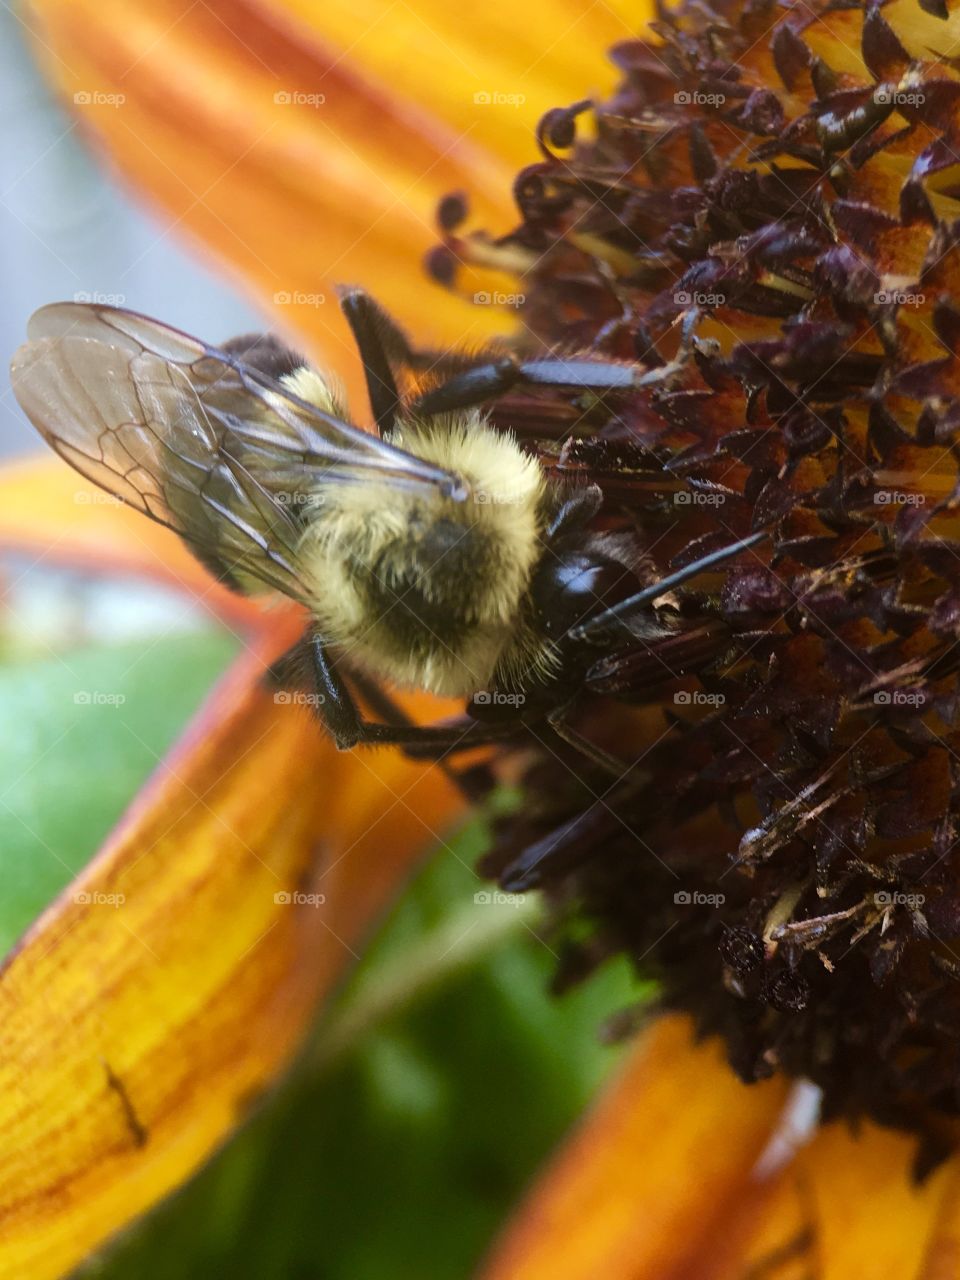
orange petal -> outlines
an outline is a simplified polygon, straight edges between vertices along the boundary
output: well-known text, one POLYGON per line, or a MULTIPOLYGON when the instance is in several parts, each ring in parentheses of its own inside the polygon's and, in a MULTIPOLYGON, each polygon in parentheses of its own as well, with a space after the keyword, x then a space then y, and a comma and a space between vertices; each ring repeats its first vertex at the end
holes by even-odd
POLYGON ((953 1160, 917 1186, 911 1174, 918 1146, 916 1138, 865 1123, 855 1136, 844 1124, 826 1125, 770 1185, 756 1184, 743 1195, 727 1222, 723 1240, 702 1258, 696 1274, 704 1280, 742 1280, 746 1276, 776 1276, 778 1280, 803 1280, 813 1274, 824 1280, 946 1280, 959 1274, 958 1223, 960 1166, 953 1160))
POLYGON ((715 1043, 694 1050, 687 1020, 673 1017, 661 1019, 629 1059, 624 1070, 550 1166, 481 1273, 484 1280, 639 1280, 680 1280, 681 1276, 703 1277, 701 1271, 684 1268, 698 1241, 715 1241, 770 1136, 783 1104, 786 1086, 779 1080, 748 1088, 734 1078, 715 1043))
POLYGON ((128 573, 165 582, 198 598, 220 617, 246 624, 264 621, 263 607, 220 586, 173 533, 156 524, 85 481, 58 458, 51 456, 4 465, 0 470, 0 548, 20 551, 35 557, 35 562, 66 563, 103 572, 128 573))
POLYGON ((824 1280, 841 1280, 855 1274, 859 1280, 898 1280, 918 1276, 938 1207, 950 1170, 944 1167, 918 1187, 910 1174, 916 1153, 916 1139, 867 1124, 856 1137, 844 1126, 834 1124, 825 1128, 799 1156, 787 1176, 808 1200, 808 1216, 824 1280))
MULTIPOLYGON (((393 752, 349 756, 336 753, 307 715, 277 704, 252 679, 273 652, 251 652, 233 669, 178 749, 165 761, 101 854, 28 933, 0 976, 0 1274, 42 1280, 58 1276, 189 1175, 240 1121, 257 1092, 269 1085, 293 1055, 320 998, 354 957, 363 934, 453 812, 456 803, 438 771, 415 766, 393 752)), ((274 649, 290 637, 273 634, 274 649)))
POLYGON ((912 1176, 917 1139, 865 1123, 855 1136, 844 1124, 823 1126, 806 1145, 781 1143, 778 1166, 761 1173, 757 1160, 775 1134, 783 1136, 785 1085, 782 1080, 748 1088, 735 1080, 715 1044, 694 1046, 684 1019, 664 1019, 638 1047, 619 1078, 548 1169, 482 1272, 482 1280, 684 1280, 748 1280, 749 1276, 783 1280, 945 1280, 960 1275, 960 1158, 948 1162, 918 1186, 912 1176))
POLYGON ((443 0, 417 0, 417 4, 393 6, 381 0, 326 0, 321 7, 312 0, 286 0, 284 7, 339 55, 347 57, 370 81, 386 85, 397 99, 415 103, 516 169, 537 159, 531 139, 540 117, 550 109, 613 87, 615 77, 605 53, 612 44, 637 35, 644 17, 653 15, 653 7, 620 3, 587 6, 572 0, 531 0, 520 10, 502 0, 476 7, 467 20, 443 0), (416 50, 415 57, 397 57, 398 49, 416 50))
POLYGON ((931 1234, 951 1171, 946 1166, 918 1188, 912 1181, 911 1168, 916 1149, 915 1139, 867 1124, 856 1138, 843 1124, 826 1126, 777 1177, 767 1182, 756 1179, 743 1186, 724 1223, 724 1230, 711 1242, 702 1241, 686 1263, 699 1280, 743 1280, 756 1275, 778 1280, 805 1280, 813 1274, 820 1280, 914 1280, 957 1275, 956 1269, 923 1271, 923 1260, 930 1247, 931 1234))
POLYGON ((26 20, 35 32, 38 57, 124 175, 165 212, 173 229, 190 233, 277 307, 278 321, 309 337, 331 365, 345 371, 355 358, 332 294, 335 282, 362 282, 425 339, 477 340, 505 325, 492 306, 470 308, 424 280, 420 256, 436 239, 432 218, 438 197, 456 189, 468 190, 483 225, 507 225, 512 218, 510 192, 516 164, 538 159, 531 128, 542 111, 613 83, 603 55, 606 44, 634 32, 639 17, 622 18, 606 4, 583 9, 571 0, 542 0, 521 11, 508 0, 494 0, 469 12, 434 2, 412 7, 381 0, 318 6, 310 0, 269 3, 264 0, 157 0, 132 7, 126 0, 32 0, 26 20))
POLYGON ((916 1280, 950 1280, 960 1274, 960 1161, 953 1159, 944 1177, 943 1191, 937 1207, 937 1213, 927 1240, 922 1263, 916 1280))

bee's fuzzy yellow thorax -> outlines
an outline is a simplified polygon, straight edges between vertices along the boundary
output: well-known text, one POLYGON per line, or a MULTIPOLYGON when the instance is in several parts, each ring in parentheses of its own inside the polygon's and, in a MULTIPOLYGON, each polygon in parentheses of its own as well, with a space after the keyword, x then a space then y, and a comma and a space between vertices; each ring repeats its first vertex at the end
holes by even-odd
POLYGON ((316 616, 326 637, 343 646, 350 658, 401 684, 457 697, 488 687, 506 654, 521 642, 523 602, 540 555, 545 478, 537 460, 523 453, 513 437, 490 428, 477 412, 438 417, 427 424, 403 421, 390 442, 463 478, 468 490, 466 498, 445 497, 439 490, 404 489, 369 477, 358 483, 336 482, 321 493, 304 544, 304 562, 310 564, 316 616))
POLYGON ((402 423, 391 439, 391 443, 464 477, 471 487, 473 500, 477 505, 512 508, 517 511, 535 509, 544 488, 543 473, 536 459, 523 453, 513 436, 490 427, 477 410, 466 414, 444 415, 427 424, 402 423))

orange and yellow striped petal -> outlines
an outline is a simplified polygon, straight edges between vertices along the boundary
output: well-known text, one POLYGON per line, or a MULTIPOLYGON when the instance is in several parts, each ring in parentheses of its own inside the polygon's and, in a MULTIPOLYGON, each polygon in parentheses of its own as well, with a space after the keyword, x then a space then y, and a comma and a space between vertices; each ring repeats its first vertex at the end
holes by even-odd
POLYGON ((749 1091, 737 1082, 715 1048, 693 1051, 688 1023, 677 1016, 659 1021, 613 1084, 552 1163, 481 1272, 483 1280, 582 1280, 601 1276, 606 1280, 667 1280, 701 1273, 679 1269, 699 1241, 721 1229, 767 1139, 783 1104, 785 1085, 772 1081, 749 1091))
POLYGON ((124 0, 32 0, 24 15, 43 65, 126 179, 165 213, 170 232, 190 234, 275 308, 278 324, 309 338, 318 356, 348 376, 357 366, 333 293, 336 282, 363 283, 425 340, 477 341, 506 325, 491 307, 468 308, 425 279, 420 257, 436 238, 432 218, 438 198, 454 189, 468 190, 485 225, 507 225, 511 217, 510 189, 517 163, 537 159, 531 130, 542 111, 611 84, 604 56, 606 45, 636 29, 646 12, 597 4, 584 9, 567 0, 540 0, 524 11, 503 0, 466 11, 437 3, 412 6, 376 0, 354 5, 262 0, 159 0, 133 7, 124 0))
POLYGON ((0 470, 0 547, 33 555, 35 564, 66 564, 103 573, 134 575, 171 585, 202 601, 213 613, 242 625, 265 624, 266 616, 262 606, 217 584, 176 535, 93 486, 53 454, 41 458, 6 464, 0 470))
POLYGON ((266 651, 252 651, 233 669, 179 747, 163 764, 105 848, 23 939, 0 976, 0 1274, 42 1280, 60 1276, 185 1178, 220 1144, 293 1056, 321 998, 355 956, 361 938, 457 806, 438 772, 413 765, 395 753, 338 755, 307 715, 275 703, 254 678, 285 636, 276 631, 266 651))
POLYGON ((784 1131, 786 1084, 779 1080, 748 1087, 736 1081, 716 1044, 695 1045, 687 1020, 672 1017, 659 1021, 639 1045, 624 1070, 545 1172, 481 1271, 482 1280, 686 1280, 804 1280, 811 1275, 826 1280, 943 1280, 960 1275, 960 1161, 949 1161, 918 1185, 912 1173, 917 1151, 917 1138, 864 1124, 855 1136, 844 1124, 830 1124, 793 1149, 784 1131), (777 1135, 779 1158, 757 1163, 777 1135))
POLYGON ((653 12, 653 4, 616 0, 612 3, 585 4, 572 0, 534 0, 520 8, 500 0, 459 13, 441 0, 419 0, 414 4, 394 5, 378 0, 285 0, 284 8, 340 56, 348 58, 368 80, 386 85, 399 101, 415 103, 514 170, 536 159, 531 139, 539 118, 548 110, 612 88, 615 77, 605 51, 616 42, 635 36, 653 12))

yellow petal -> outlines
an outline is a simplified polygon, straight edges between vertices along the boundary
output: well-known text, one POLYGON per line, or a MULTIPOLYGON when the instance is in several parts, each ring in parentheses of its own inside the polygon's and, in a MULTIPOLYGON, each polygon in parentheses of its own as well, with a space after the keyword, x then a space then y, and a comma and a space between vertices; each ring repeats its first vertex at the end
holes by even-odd
POLYGON ((264 620, 263 608, 217 584, 176 535, 89 484, 58 458, 50 455, 0 467, 0 546, 33 555, 35 564, 65 563, 102 572, 127 573, 164 582, 201 599, 216 615, 248 624, 264 620))
POLYGON ((916 1280, 943 1280, 960 1275, 960 1161, 953 1159, 943 1179, 943 1190, 937 1206, 937 1212, 927 1239, 922 1263, 916 1280))
POLYGON ((839 1122, 822 1127, 809 1141, 788 1138, 783 1080, 749 1087, 736 1082, 715 1044, 694 1045, 684 1019, 664 1019, 642 1042, 622 1073, 553 1162, 494 1251, 481 1280, 655 1280, 809 1280, 945 1280, 960 1275, 960 1160, 948 1161, 918 1185, 912 1177, 918 1139, 865 1123, 855 1133, 839 1122))
POLYGON ((616 42, 635 37, 653 10, 652 4, 585 5, 574 0, 532 0, 521 9, 502 0, 476 7, 467 17, 442 0, 419 0, 414 4, 396 6, 377 0, 286 0, 284 7, 340 56, 348 58, 368 79, 386 85, 398 100, 412 101, 516 169, 539 158, 532 144, 533 131, 545 111, 613 88, 616 77, 605 52, 616 42), (398 50, 409 50, 414 56, 398 57, 398 50))
POLYGON ((809 1214, 815 1235, 823 1280, 841 1280, 855 1274, 859 1280, 900 1280, 918 1275, 949 1169, 944 1167, 918 1187, 910 1176, 917 1146, 916 1138, 867 1124, 856 1137, 844 1126, 833 1124, 824 1129, 811 1144, 800 1153, 788 1175, 799 1191, 809 1194, 809 1214))
POLYGON ((701 1271, 681 1269, 699 1241, 713 1241, 745 1186, 751 1170, 767 1142, 783 1104, 785 1086, 781 1080, 747 1088, 734 1078, 715 1043, 693 1050, 689 1025, 684 1019, 673 1017, 661 1020, 636 1050, 622 1073, 552 1163, 481 1273, 484 1280, 629 1280, 673 1280, 685 1275, 705 1280, 701 1271))
POLYGON ((957 1213, 960 1203, 957 1162, 947 1163, 918 1185, 912 1172, 917 1150, 917 1138, 865 1123, 855 1135, 844 1125, 836 1123, 824 1127, 769 1184, 756 1183, 740 1200, 727 1221, 720 1247, 702 1257, 709 1280, 741 1280, 748 1276, 769 1274, 779 1280, 804 1280, 812 1274, 824 1280, 945 1280, 958 1274, 957 1213))
POLYGON ((43 1280, 61 1275, 122 1226, 187 1177, 242 1119, 251 1102, 289 1062, 320 998, 355 955, 363 934, 456 806, 439 772, 412 765, 394 752, 340 756, 304 712, 275 703, 254 679, 285 636, 275 631, 267 650, 250 652, 229 675, 180 747, 165 761, 101 854, 31 929, 0 976, 0 1275, 43 1280))
POLYGON ((329 364, 345 372, 356 360, 332 293, 336 282, 362 282, 425 339, 477 340, 505 325, 492 306, 469 308, 426 280, 419 259, 436 240, 433 219, 437 199, 455 189, 469 190, 484 225, 508 225, 512 218, 510 192, 517 161, 538 159, 531 130, 542 111, 613 82, 603 57, 606 44, 631 33, 631 27, 606 4, 582 10, 570 0, 539 0, 530 12, 502 0, 465 12, 445 5, 414 6, 369 0, 357 11, 350 5, 168 0, 133 7, 125 0, 32 0, 29 19, 40 61, 127 179, 164 211, 172 230, 191 234, 277 308, 278 323, 306 335, 329 364), (486 92, 491 104, 473 101, 486 92))

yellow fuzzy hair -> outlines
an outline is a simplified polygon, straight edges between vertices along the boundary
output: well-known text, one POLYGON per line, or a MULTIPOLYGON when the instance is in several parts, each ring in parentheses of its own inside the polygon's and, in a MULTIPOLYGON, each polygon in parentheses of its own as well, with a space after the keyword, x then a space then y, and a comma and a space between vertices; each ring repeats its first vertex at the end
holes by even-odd
POLYGON ((524 454, 512 436, 492 429, 476 411, 438 417, 425 424, 402 421, 390 442, 463 478, 470 490, 465 501, 444 496, 437 490, 405 489, 371 476, 329 482, 319 496, 300 553, 322 635, 343 648, 348 659, 402 686, 423 688, 446 696, 465 696, 491 686, 498 672, 535 660, 536 645, 523 618, 525 596, 540 555, 545 478, 537 460, 524 454), (411 639, 409 629, 400 636, 395 602, 413 580, 433 620, 411 639), (426 563, 421 558, 432 534, 438 529, 453 530, 457 563, 465 566, 454 583, 440 562, 426 563))
POLYGON ((318 407, 324 412, 346 421, 346 405, 342 387, 336 379, 328 378, 311 366, 301 366, 292 372, 283 376, 280 381, 282 385, 299 398, 318 407))

